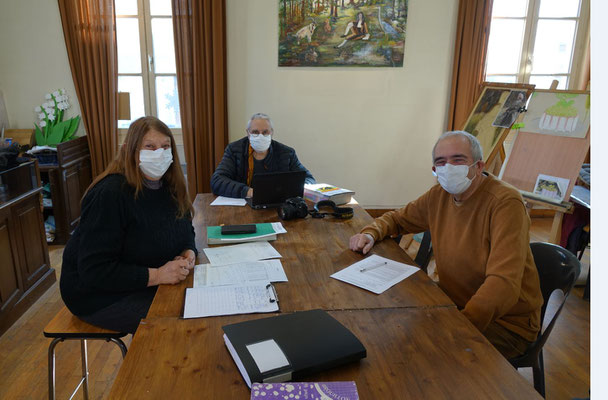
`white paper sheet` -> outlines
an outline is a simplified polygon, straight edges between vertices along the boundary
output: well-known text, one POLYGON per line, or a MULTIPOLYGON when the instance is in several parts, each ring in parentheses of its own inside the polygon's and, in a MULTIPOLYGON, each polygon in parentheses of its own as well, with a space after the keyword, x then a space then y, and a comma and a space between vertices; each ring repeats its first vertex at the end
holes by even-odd
POLYGON ((209 205, 214 206, 245 206, 246 204, 246 200, 241 198, 232 198, 221 196, 219 196, 209 205))
POLYGON ((284 282, 288 281, 280 260, 274 259, 270 260, 236 263, 222 266, 213 266, 210 264, 204 264, 196 265, 194 271, 194 287, 232 285, 258 281, 267 282, 284 282))
POLYGON ((419 268, 391 260, 374 254, 361 261, 357 262, 346 268, 331 275, 332 278, 343 281, 370 291, 377 294, 380 294, 401 281, 418 271, 419 268))
POLYGON ((278 300, 272 286, 269 282, 264 282, 260 283, 253 283, 236 286, 223 286, 207 287, 187 288, 186 291, 184 311, 184 318, 195 318, 211 316, 227 315, 278 311, 278 300))
POLYGON ((203 250, 211 265, 224 265, 247 261, 255 261, 274 258, 281 258, 281 256, 268 242, 265 241, 261 242, 256 242, 210 248, 206 248, 203 250))
POLYGON ((287 233, 281 222, 273 222, 271 223, 272 227, 277 234, 287 233))

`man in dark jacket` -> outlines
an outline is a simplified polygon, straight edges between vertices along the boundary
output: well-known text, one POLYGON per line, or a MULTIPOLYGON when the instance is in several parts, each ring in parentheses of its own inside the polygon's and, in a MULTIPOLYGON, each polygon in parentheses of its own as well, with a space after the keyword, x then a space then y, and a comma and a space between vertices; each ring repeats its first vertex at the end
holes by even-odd
POLYGON ((214 194, 234 198, 252 197, 253 189, 250 185, 254 173, 290 171, 306 171, 305 183, 315 183, 314 177, 298 160, 295 150, 272 139, 274 132, 272 122, 266 114, 256 113, 251 118, 247 125, 247 136, 228 145, 221 161, 211 179, 211 187, 214 194))

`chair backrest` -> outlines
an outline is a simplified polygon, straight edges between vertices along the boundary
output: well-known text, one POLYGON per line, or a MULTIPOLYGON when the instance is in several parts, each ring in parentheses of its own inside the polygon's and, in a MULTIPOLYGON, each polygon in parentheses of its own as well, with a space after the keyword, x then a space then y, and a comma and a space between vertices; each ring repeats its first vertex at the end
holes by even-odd
POLYGON ((541 323, 544 322, 545 313, 550 296, 556 290, 561 290, 564 295, 562 302, 551 320, 545 329, 539 336, 532 347, 536 347, 540 351, 553 327, 569 293, 576 281, 581 269, 579 260, 569 251, 557 245, 548 243, 531 243, 530 246, 539 275, 541 290, 544 301, 541 311, 541 323))
POLYGON ((430 231, 425 231, 421 240, 418 252, 414 261, 423 271, 426 271, 430 260, 432 255, 432 245, 430 231))

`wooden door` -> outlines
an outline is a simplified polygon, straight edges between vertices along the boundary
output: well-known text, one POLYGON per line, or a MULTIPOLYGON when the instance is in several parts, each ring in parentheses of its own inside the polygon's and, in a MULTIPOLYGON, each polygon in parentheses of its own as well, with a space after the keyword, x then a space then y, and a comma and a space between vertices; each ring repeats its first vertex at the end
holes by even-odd
POLYGON ((14 305, 21 297, 23 293, 23 286, 21 281, 18 250, 14 239, 15 233, 15 229, 11 218, 10 207, 0 209, 0 307, 0 321, 4 313, 11 309, 14 305))
POLYGON ((20 264, 24 292, 28 289, 50 269, 50 264, 45 231, 43 223, 42 213, 40 207, 39 192, 38 191, 11 208, 12 217, 15 223, 17 233, 16 237, 20 243, 21 265, 20 264))

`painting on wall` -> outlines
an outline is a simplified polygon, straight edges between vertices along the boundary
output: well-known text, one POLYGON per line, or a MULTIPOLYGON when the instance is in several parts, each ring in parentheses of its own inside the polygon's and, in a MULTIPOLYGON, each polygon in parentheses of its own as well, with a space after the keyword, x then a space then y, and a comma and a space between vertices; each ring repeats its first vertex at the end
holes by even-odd
POLYGON ((347 66, 386 67, 403 67, 408 4, 408 0, 278 0, 279 44, 279 66, 302 67, 347 66))
POLYGON ((499 88, 485 87, 479 99, 473 112, 467 121, 464 130, 470 133, 478 139, 482 147, 484 156, 484 161, 487 161, 489 157, 505 129, 500 126, 493 126, 493 124, 511 92, 510 88, 499 88))
POLYGON ((586 93, 550 92, 535 91, 533 94, 523 121, 525 126, 522 130, 532 133, 548 134, 558 136, 563 136, 575 138, 585 138, 590 124, 590 95, 586 93))

